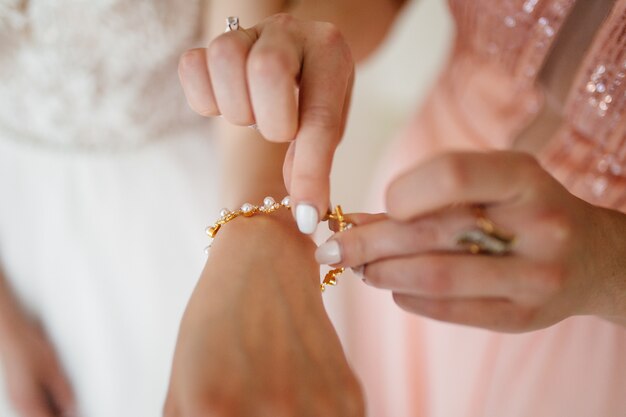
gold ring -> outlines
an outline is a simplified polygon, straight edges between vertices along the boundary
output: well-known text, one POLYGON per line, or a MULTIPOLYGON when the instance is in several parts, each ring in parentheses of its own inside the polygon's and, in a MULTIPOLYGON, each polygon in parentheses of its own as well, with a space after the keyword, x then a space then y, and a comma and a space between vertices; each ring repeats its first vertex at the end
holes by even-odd
POLYGON ((492 220, 487 217, 483 206, 476 206, 471 207, 476 219, 476 227, 462 233, 457 240, 457 245, 465 249, 473 254, 483 254, 503 256, 510 254, 516 238, 514 234, 505 231, 497 227, 492 220))

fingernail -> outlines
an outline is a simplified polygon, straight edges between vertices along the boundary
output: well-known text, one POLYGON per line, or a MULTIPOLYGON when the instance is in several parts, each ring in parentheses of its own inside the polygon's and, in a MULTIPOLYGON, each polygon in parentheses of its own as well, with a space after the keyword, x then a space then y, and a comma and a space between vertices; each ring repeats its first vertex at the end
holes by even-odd
POLYGON ((307 234, 312 234, 316 229, 317 225, 319 221, 319 216, 316 208, 309 204, 299 204, 296 208, 296 221, 299 229, 302 233, 307 234))
POLYGON ((336 264, 341 262, 341 251, 339 243, 335 240, 330 240, 318 247, 315 253, 315 257, 316 261, 320 264, 329 265, 336 264))

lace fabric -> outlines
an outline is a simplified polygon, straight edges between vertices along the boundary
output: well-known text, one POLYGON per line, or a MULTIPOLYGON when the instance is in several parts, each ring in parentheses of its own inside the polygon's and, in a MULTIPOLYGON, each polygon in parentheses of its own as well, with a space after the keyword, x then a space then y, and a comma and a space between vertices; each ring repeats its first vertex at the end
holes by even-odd
POLYGON ((176 78, 177 61, 180 53, 199 42, 202 0, 189 0, 182 4, 173 0, 147 1, 96 0, 90 1, 0 0, 0 91, 0 138, 33 142, 41 145, 68 148, 112 149, 134 147, 166 136, 201 122, 188 109, 176 78))

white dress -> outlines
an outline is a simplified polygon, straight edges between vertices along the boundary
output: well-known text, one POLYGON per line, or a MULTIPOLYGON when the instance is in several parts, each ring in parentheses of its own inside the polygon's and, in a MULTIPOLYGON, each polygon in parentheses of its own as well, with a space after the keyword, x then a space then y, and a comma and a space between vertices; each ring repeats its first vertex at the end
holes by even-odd
MULTIPOLYGON (((199 1, 45 0, 0 0, 0 266, 21 301, 41 320, 60 357, 75 390, 82 417, 155 417, 161 414, 179 319, 205 260, 203 249, 207 242, 202 230, 220 208, 214 188, 218 185, 216 158, 209 121, 194 115, 187 107, 176 74, 177 58, 183 50, 198 45, 203 4, 199 1)), ((0 417, 14 417, 11 411, 0 386, 0 417)))

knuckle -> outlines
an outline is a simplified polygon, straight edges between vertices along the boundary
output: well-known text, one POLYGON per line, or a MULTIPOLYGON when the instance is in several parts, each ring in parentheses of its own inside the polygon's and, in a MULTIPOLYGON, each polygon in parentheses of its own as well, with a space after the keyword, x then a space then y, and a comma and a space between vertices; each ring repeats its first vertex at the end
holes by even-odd
POLYGON ((437 226, 434 221, 429 219, 427 220, 420 219, 412 223, 410 227, 410 232, 408 235, 409 240, 408 242, 408 247, 416 251, 421 250, 424 246, 424 242, 428 242, 429 245, 437 245, 442 243, 441 241, 443 237, 442 232, 437 226))
POLYGON ((554 244, 561 245, 567 242, 572 238, 573 230, 573 223, 571 218, 562 210, 553 210, 547 209, 537 214, 536 223, 540 227, 542 238, 554 244))
POLYGON ((334 46, 341 45, 346 43, 342 34, 339 28, 335 24, 327 22, 318 22, 318 28, 321 35, 320 38, 321 42, 325 45, 334 46))
POLYGON ((197 67, 203 63, 200 49, 192 49, 186 51, 180 56, 179 61, 179 71, 183 72, 187 70, 193 70, 197 69, 197 67))
POLYGON ((337 55, 337 57, 343 66, 352 66, 353 60, 351 50, 340 29, 335 24, 325 22, 319 24, 321 36, 320 41, 323 47, 331 48, 337 55))
POLYGON ((468 186, 469 179, 466 165, 462 157, 459 155, 452 154, 452 155, 443 156, 436 162, 438 166, 440 179, 439 180, 443 191, 451 194, 455 194, 460 190, 468 186))
POLYGON ((266 47, 262 49, 252 51, 248 60, 248 71, 253 74, 257 75, 264 78, 285 77, 290 76, 293 72, 293 63, 291 58, 287 52, 279 49, 266 47))
POLYGON ((234 36, 227 36, 230 34, 226 34, 218 37, 209 44, 207 51, 207 55, 209 62, 217 62, 232 63, 244 59, 246 53, 245 46, 240 43, 234 36))
POLYGON ((329 106, 318 105, 308 107, 302 115, 301 124, 310 126, 331 134, 334 140, 338 139, 338 134, 341 124, 341 117, 337 112, 332 110, 329 106))

